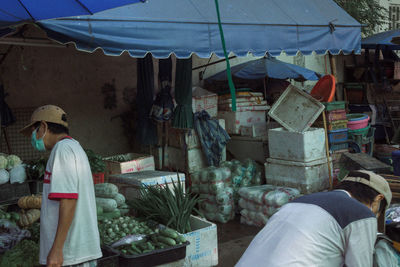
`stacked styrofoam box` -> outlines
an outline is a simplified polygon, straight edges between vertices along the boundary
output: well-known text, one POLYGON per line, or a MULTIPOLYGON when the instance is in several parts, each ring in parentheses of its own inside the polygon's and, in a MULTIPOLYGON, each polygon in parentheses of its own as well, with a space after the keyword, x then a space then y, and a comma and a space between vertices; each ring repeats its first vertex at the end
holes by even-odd
POLYGON ((200 87, 196 87, 192 88, 192 107, 193 113, 203 111, 207 111, 211 118, 212 117, 216 117, 218 112, 218 95, 214 93, 208 91, 200 87))
MULTIPOLYGON (((190 174, 205 168, 208 166, 207 160, 202 149, 201 143, 199 137, 194 129, 187 131, 183 131, 178 129, 172 128, 168 128, 168 145, 166 153, 167 155, 164 161, 164 166, 167 166, 172 169, 175 170, 183 171, 190 174)), ((221 127, 225 130, 225 121, 219 118, 218 122, 221 127)), ((222 153, 222 157, 221 161, 226 161, 226 149, 224 149, 222 153)))
POLYGON ((304 194, 320 191, 329 187, 329 175, 326 155, 325 140, 325 134, 324 129, 318 128, 310 128, 306 131, 302 133, 296 132, 290 132, 283 128, 269 129, 269 157, 265 163, 266 181, 267 184, 297 188, 304 194))
POLYGON ((237 94, 236 101, 236 112, 232 112, 232 100, 230 99, 230 95, 220 96, 218 100, 218 117, 224 119, 226 123, 226 131, 230 134, 238 134, 246 136, 257 137, 265 135, 267 127, 266 120, 266 112, 269 108, 266 101, 263 98, 262 93, 252 92, 242 92, 237 94))

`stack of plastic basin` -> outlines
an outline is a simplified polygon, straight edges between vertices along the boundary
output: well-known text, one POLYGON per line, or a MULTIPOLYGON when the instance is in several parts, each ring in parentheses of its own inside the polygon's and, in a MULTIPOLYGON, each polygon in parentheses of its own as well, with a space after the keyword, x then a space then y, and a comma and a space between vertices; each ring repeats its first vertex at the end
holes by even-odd
POLYGON ((347 134, 347 125, 348 121, 346 116, 345 103, 344 101, 333 101, 335 102, 324 103, 326 109, 327 115, 326 117, 328 125, 327 124, 328 130, 328 139, 330 147, 330 151, 346 150, 348 147, 348 143, 346 142, 348 138, 347 134))
POLYGON ((372 155, 374 140, 374 132, 375 128, 371 128, 369 124, 369 116, 365 114, 361 113, 356 113, 352 114, 347 114, 348 124, 348 136, 349 140, 355 141, 364 153, 368 153, 372 155))

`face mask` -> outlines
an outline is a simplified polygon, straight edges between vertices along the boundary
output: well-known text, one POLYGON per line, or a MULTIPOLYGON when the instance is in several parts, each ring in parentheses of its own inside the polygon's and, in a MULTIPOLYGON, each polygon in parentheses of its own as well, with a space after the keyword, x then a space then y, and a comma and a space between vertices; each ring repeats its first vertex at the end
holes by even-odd
POLYGON ((37 139, 37 132, 38 128, 32 132, 31 141, 31 143, 34 148, 35 149, 41 152, 47 151, 46 150, 43 139, 46 134, 45 132, 44 136, 40 139, 37 139))

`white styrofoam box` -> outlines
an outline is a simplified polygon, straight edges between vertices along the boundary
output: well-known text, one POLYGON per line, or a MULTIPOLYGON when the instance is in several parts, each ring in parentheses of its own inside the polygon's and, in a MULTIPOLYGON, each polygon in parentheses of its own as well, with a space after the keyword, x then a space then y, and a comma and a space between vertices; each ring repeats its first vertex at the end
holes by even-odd
POLYGON ((271 158, 303 162, 309 162, 321 159, 326 157, 325 132, 323 128, 311 128, 302 133, 296 132, 291 132, 283 128, 276 128, 274 129, 269 129, 268 133, 269 147, 269 155, 271 158))
POLYGON ((203 110, 207 111, 210 116, 212 117, 216 117, 218 112, 218 95, 214 93, 208 91, 202 88, 198 87, 194 87, 192 90, 192 105, 193 113, 198 112, 203 110))
POLYGON ((303 194, 307 194, 321 191, 329 187, 329 172, 326 158, 308 163, 304 163, 292 161, 278 160, 279 159, 268 158, 265 167, 266 183, 274 185, 291 187, 299 189, 303 194))
POLYGON ((224 119, 225 121, 226 127, 226 131, 231 134, 240 134, 240 127, 243 126, 250 126, 256 123, 261 123, 266 121, 266 112, 265 110, 263 111, 246 111, 240 112, 226 111, 222 111, 218 112, 218 118, 224 119))
MULTIPOLYGON (((172 127, 168 129, 168 144, 173 147, 180 148, 187 147, 187 149, 197 148, 201 148, 201 143, 199 138, 195 130, 193 129, 186 131, 174 128, 172 128, 172 127)), ((218 122, 220 126, 224 129, 225 129, 225 120, 219 118, 218 122)))
POLYGON ((103 159, 106 165, 105 178, 113 174, 129 173, 134 172, 138 172, 146 170, 155 170, 155 166, 154 157, 151 155, 140 154, 134 153, 127 153, 129 154, 124 154, 108 157, 103 159), (120 162, 113 159, 120 156, 124 157, 127 160, 124 162, 120 162))
POLYGON ((218 247, 217 228, 216 224, 213 223, 201 218, 191 215, 190 219, 190 223, 192 231, 183 235, 190 244, 186 248, 186 256, 184 265, 185 267, 194 266, 214 266, 218 265, 218 247))
POLYGON ((127 200, 131 200, 139 197, 140 193, 139 188, 143 185, 150 186, 163 185, 167 185, 173 191, 173 183, 178 183, 178 176, 180 181, 184 191, 185 191, 185 174, 181 173, 160 171, 143 171, 141 172, 118 174, 111 175, 108 180, 108 182, 116 184, 119 188, 119 192, 124 195, 127 200))
MULTIPOLYGON (((208 167, 207 160, 201 148, 194 148, 185 150, 181 148, 168 147, 168 158, 167 160, 168 166, 174 170, 184 171, 190 173, 192 173, 208 167), (186 167, 186 161, 188 165, 186 169, 186 167), (185 158, 185 153, 186 155, 187 158, 185 158)), ((221 161, 226 161, 226 147, 222 153, 222 157, 221 161)))
POLYGON ((324 105, 310 95, 292 85, 289 85, 279 98, 273 105, 271 109, 268 114, 272 118, 279 123, 285 128, 291 131, 298 132, 303 132, 310 128, 315 121, 324 109, 324 105))
POLYGON ((254 124, 250 126, 242 126, 240 130, 242 136, 256 137, 267 136, 268 134, 267 129, 267 125, 266 121, 261 123, 254 124))

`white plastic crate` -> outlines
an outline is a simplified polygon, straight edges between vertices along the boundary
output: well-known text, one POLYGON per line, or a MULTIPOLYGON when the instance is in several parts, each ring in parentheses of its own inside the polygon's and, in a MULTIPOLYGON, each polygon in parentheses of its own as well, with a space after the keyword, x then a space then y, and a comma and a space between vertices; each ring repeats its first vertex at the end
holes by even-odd
POLYGON ((309 162, 321 159, 326 158, 325 135, 324 129, 320 128, 311 128, 302 133, 295 132, 291 132, 283 128, 277 128, 273 129, 269 129, 268 133, 269 147, 269 154, 270 158, 303 162, 309 162))
POLYGON ((268 158, 265 167, 266 183, 274 185, 291 187, 299 189, 303 194, 307 194, 321 191, 327 189, 329 186, 329 172, 326 158, 321 160, 305 163, 268 158))
POLYGON ((311 126, 319 116, 324 109, 324 105, 305 92, 299 89, 292 85, 289 85, 288 87, 274 104, 268 114, 272 118, 275 120, 285 128, 290 131, 299 132, 303 132, 310 128, 311 126))

